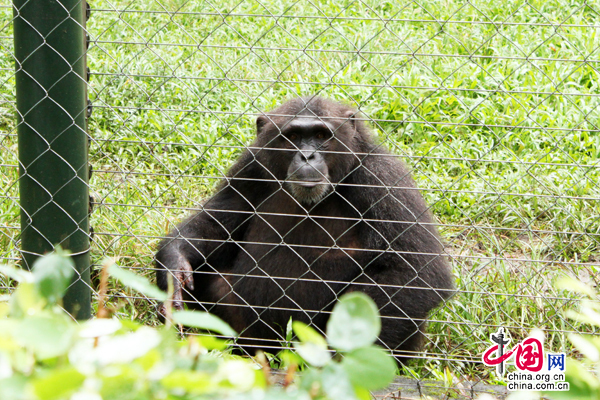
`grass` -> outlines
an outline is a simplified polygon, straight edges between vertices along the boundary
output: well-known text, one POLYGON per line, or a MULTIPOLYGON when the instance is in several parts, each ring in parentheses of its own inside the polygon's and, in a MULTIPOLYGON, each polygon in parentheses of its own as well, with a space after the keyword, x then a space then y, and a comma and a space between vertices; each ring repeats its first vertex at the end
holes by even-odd
MULTIPOLYGON (((573 299, 553 287, 553 278, 566 273, 596 285, 600 258, 600 97, 599 78, 600 8, 567 1, 421 1, 404 4, 377 1, 313 2, 149 1, 95 0, 88 28, 92 41, 87 59, 92 75, 89 93, 95 107, 90 121, 92 178, 90 185, 97 206, 90 220, 95 229, 93 257, 97 264, 105 256, 118 257, 121 264, 151 276, 151 259, 159 238, 209 194, 237 155, 252 140, 255 117, 290 97, 319 94, 357 106, 369 120, 381 143, 405 158, 439 222, 461 292, 432 316, 425 356, 411 371, 420 377, 439 374, 447 364, 457 376, 493 380, 493 371, 476 363, 496 326, 507 326, 516 341, 535 327, 547 332, 547 350, 568 351, 564 332, 588 329, 564 320, 564 310, 573 307, 573 299)), ((16 165, 15 110, 10 7, 0 7, 0 152, 3 165, 16 165)), ((15 167, 6 167, 0 175, 5 190, 0 198, 0 248, 5 258, 15 258, 18 229, 17 176, 15 167)), ((116 287, 113 294, 121 303, 123 317, 157 323, 148 302, 116 287)))

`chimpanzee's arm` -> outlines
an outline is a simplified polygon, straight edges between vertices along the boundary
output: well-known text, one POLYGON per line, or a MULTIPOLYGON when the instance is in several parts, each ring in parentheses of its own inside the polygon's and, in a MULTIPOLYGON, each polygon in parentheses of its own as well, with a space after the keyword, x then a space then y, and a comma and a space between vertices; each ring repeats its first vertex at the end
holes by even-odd
POLYGON ((399 161, 385 154, 381 156, 375 155, 366 156, 351 177, 350 182, 359 189, 345 190, 349 193, 344 195, 363 217, 364 221, 360 228, 360 237, 365 246, 381 252, 368 255, 373 259, 364 267, 373 266, 392 270, 392 274, 401 275, 406 281, 409 275, 419 279, 412 285, 429 287, 433 284, 437 287, 451 286, 449 279, 449 268, 445 259, 443 246, 428 207, 405 166, 399 161))
POLYGON ((453 278, 444 254, 443 245, 435 227, 433 219, 423 198, 403 164, 389 156, 366 156, 351 178, 351 184, 362 185, 359 190, 348 190, 345 196, 363 216, 364 220, 360 227, 359 235, 364 246, 374 251, 365 253, 362 260, 363 272, 348 291, 361 291, 369 295, 375 301, 384 317, 382 321, 383 327, 380 339, 389 346, 401 350, 417 350, 422 336, 421 327, 429 312, 452 294, 453 278))
MULTIPOLYGON (((231 266, 238 250, 236 242, 242 240, 247 223, 252 216, 253 208, 252 203, 250 185, 259 186, 254 182, 244 181, 243 178, 252 173, 251 165, 245 164, 246 168, 240 173, 234 169, 243 169, 240 164, 245 161, 243 156, 240 161, 230 170, 230 174, 237 177, 221 187, 216 194, 205 203, 201 211, 180 223, 160 244, 155 259, 157 271, 157 281, 159 288, 166 291, 168 284, 168 276, 172 275, 174 288, 173 299, 173 308, 182 309, 183 291, 185 287, 194 291, 194 277, 193 272, 213 260, 218 260, 218 265, 210 265, 215 271, 220 271, 231 266)), ((260 187, 253 187, 254 191, 261 191, 260 187)))

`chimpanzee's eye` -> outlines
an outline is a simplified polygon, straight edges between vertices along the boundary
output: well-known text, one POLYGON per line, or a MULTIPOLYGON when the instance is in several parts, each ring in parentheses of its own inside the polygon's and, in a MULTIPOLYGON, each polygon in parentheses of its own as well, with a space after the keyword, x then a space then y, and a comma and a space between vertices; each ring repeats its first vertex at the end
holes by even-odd
POLYGON ((320 140, 324 140, 332 138, 333 134, 328 130, 320 130, 316 133, 315 137, 320 140))
POLYGON ((289 140, 294 141, 298 139, 298 136, 295 134, 293 133, 289 135, 288 138, 289 140))

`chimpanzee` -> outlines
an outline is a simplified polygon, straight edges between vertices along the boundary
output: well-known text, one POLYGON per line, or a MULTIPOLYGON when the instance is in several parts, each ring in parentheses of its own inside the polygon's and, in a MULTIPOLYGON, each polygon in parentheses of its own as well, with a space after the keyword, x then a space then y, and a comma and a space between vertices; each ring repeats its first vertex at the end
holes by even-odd
POLYGON ((214 195, 205 202, 200 211, 179 224, 161 244, 156 259, 158 286, 166 290, 168 273, 174 277, 174 308, 181 309, 186 301, 189 307, 207 310, 223 318, 243 337, 263 340, 260 347, 267 348, 281 340, 290 317, 309 323, 324 332, 329 313, 340 295, 353 291, 361 291, 373 298, 382 316, 381 344, 408 358, 420 349, 427 313, 451 295, 453 284, 452 274, 443 254, 443 246, 424 200, 403 163, 376 143, 354 109, 323 98, 296 98, 257 118, 257 136, 255 142, 239 157, 214 195))

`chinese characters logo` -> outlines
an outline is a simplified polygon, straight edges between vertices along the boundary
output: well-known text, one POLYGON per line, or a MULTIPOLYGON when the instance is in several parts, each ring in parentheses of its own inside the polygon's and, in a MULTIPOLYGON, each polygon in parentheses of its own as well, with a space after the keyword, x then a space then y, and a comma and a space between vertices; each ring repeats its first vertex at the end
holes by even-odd
POLYGON ((510 338, 505 338, 504 329, 500 327, 497 332, 490 335, 490 339, 494 344, 485 351, 483 355, 483 361, 486 366, 496 366, 498 375, 503 376, 505 371, 504 363, 514 356, 515 364, 518 370, 523 371, 538 372, 542 369, 544 362, 544 353, 542 344, 537 338, 529 337, 521 342, 516 344, 512 349, 507 351, 505 348, 510 342, 510 338))
POLYGON ((569 389, 569 384, 565 380, 565 353, 547 353, 547 360, 544 356, 544 350, 541 341, 534 337, 528 337, 511 347, 508 345, 511 341, 502 327, 497 332, 490 334, 490 340, 493 344, 482 354, 482 360, 486 366, 495 366, 499 377, 505 377, 506 367, 511 358, 517 370, 506 375, 508 390, 557 390, 564 391, 569 389))

